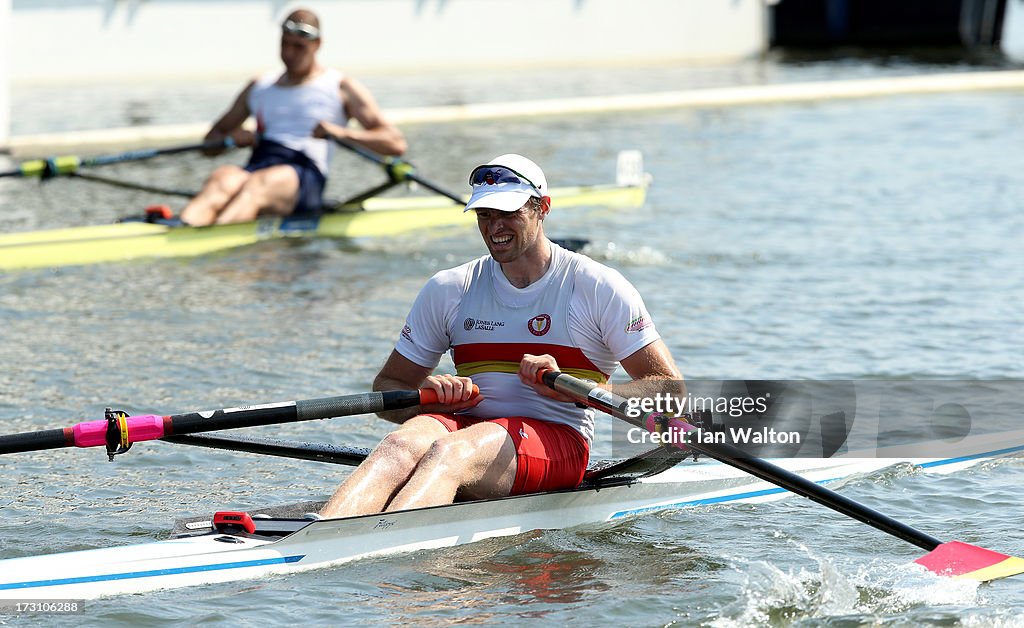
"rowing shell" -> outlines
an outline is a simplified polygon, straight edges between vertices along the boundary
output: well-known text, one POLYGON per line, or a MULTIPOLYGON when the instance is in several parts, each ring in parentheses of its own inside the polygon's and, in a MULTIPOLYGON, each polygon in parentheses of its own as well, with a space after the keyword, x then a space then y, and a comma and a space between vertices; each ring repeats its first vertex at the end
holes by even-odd
MULTIPOLYGON (((450 200, 438 197, 368 198, 358 210, 329 213, 314 219, 282 218, 265 218, 252 222, 204 227, 169 227, 164 225, 132 222, 0 235, 0 270, 71 266, 145 258, 197 256, 251 244, 262 240, 286 237, 329 237, 336 238, 383 237, 441 227, 468 224, 473 219, 450 200)), ((552 189, 550 193, 555 207, 601 206, 616 209, 628 209, 643 206, 646 194, 646 182, 638 185, 607 184, 552 189)))
MULTIPOLYGON (((784 496, 787 491, 715 461, 686 462, 647 478, 626 477, 572 490, 468 502, 383 514, 316 521, 283 518, 255 519, 255 534, 228 529, 213 530, 210 522, 188 525, 195 530, 188 536, 138 545, 0 560, 0 599, 22 598, 82 599, 255 578, 334 565, 366 557, 446 547, 541 529, 556 529, 611 521, 654 511, 723 503, 767 501, 784 496)), ((832 482, 860 473, 871 473, 900 461, 889 459, 792 459, 779 464, 818 483, 832 482)), ((1023 447, 948 459, 902 460, 932 471, 946 472, 962 468, 993 456, 1018 453, 1023 447)))

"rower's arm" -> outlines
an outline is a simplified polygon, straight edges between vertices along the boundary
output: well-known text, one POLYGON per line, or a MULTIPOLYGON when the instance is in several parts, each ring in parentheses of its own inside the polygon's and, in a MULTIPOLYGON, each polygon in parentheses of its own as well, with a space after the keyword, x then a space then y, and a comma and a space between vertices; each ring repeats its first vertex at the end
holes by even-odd
POLYGON ((658 394, 668 394, 681 399, 686 397, 686 389, 683 377, 676 366, 669 350, 662 339, 654 341, 625 358, 619 363, 632 379, 630 382, 604 386, 620 396, 627 398, 653 398, 658 394))
MULTIPOLYGON (((658 339, 651 342, 620 361, 621 366, 634 379, 628 383, 616 384, 603 384, 599 386, 627 398, 655 397, 658 393, 671 395, 680 399, 685 398, 685 385, 682 378, 667 347, 662 340, 658 339)), ((540 382, 539 375, 546 370, 560 370, 557 362, 553 356, 547 354, 539 355, 525 354, 520 364, 519 375, 521 380, 541 395, 560 401, 570 403, 574 402, 573 398, 540 382)))
POLYGON ((331 134, 337 137, 352 140, 374 151, 391 156, 401 156, 407 149, 407 144, 403 134, 395 125, 387 121, 370 91, 355 79, 347 77, 341 81, 340 88, 347 117, 358 121, 361 128, 330 125, 331 134))
MULTIPOLYGON (((249 94, 256 81, 251 81, 236 98, 230 108, 215 122, 204 139, 209 142, 220 141, 230 136, 237 146, 250 146, 253 142, 253 134, 241 128, 250 114, 248 103, 249 94)), ((203 152, 209 156, 219 154, 222 150, 203 152)))
MULTIPOLYGON (((471 379, 449 375, 431 376, 432 369, 416 364, 394 349, 373 382, 373 391, 403 390, 423 388, 433 388, 438 392, 441 399, 454 397, 458 398, 469 397, 469 393, 462 394, 463 388, 472 387, 471 379)), ((434 412, 453 412, 474 406, 482 399, 478 397, 447 404, 432 404, 418 406, 411 408, 376 413, 383 419, 400 424, 419 414, 434 412)))

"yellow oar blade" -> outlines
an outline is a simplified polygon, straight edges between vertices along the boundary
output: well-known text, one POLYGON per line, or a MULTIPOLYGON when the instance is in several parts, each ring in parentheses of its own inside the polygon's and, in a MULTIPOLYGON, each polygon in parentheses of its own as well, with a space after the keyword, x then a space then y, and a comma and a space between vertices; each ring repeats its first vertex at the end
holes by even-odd
POLYGON ((986 582, 1024 573, 1024 559, 1004 554, 958 541, 952 541, 940 545, 928 554, 914 561, 940 576, 960 578, 986 582))

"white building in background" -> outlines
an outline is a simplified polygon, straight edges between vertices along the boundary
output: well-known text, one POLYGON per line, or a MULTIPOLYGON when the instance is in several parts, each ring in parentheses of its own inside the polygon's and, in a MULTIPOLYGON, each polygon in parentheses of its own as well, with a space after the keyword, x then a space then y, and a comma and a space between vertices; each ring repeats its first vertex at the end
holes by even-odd
POLYGON ((10 45, 11 0, 0 0, 0 151, 4 150, 8 143, 10 126, 10 91, 9 72, 11 44, 10 45))
POLYGON ((730 60, 759 53, 765 46, 762 0, 311 0, 304 2, 270 0, 13 0, 10 77, 14 81, 64 81, 162 76, 187 77, 247 76, 277 62, 276 37, 284 14, 301 5, 319 13, 324 30, 323 58, 328 64, 359 70, 474 67, 499 71, 504 68, 559 63, 629 63, 671 60, 730 60))
POLYGON ((310 0, 303 2, 275 0, 0 0, 0 146, 4 145, 9 127, 9 100, 4 90, 20 84, 60 84, 147 79, 202 79, 225 78, 241 80, 277 63, 276 37, 284 15, 302 5, 320 14, 325 36, 320 58, 328 65, 344 67, 354 72, 459 70, 489 72, 556 65, 601 64, 621 65, 673 61, 692 63, 730 61, 758 54, 766 49, 766 12, 763 0, 310 0))

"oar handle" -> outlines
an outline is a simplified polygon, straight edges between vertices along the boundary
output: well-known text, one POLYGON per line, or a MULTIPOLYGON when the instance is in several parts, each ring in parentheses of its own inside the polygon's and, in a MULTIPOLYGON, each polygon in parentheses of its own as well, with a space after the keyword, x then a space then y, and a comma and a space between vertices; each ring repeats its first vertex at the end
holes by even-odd
POLYGON ((661 435, 661 442, 684 450, 689 449, 686 443, 689 439, 685 434, 698 428, 683 420, 660 413, 648 413, 641 419, 631 416, 628 412, 628 400, 618 396, 592 382, 580 379, 549 369, 541 369, 537 375, 537 381, 595 408, 603 410, 636 426, 661 435))
MULTIPOLYGON (((684 435, 676 433, 689 448, 816 502, 834 510, 929 551, 934 549, 943 542, 935 538, 826 488, 797 474, 754 456, 728 443, 704 443, 698 438, 689 439, 684 435)), ((628 412, 628 400, 592 383, 566 374, 553 371, 543 371, 538 374, 538 379, 553 389, 564 393, 585 404, 608 413, 633 425, 645 428, 664 426, 663 429, 689 431, 695 428, 678 420, 673 421, 658 413, 638 411, 628 412)))
MULTIPOLYGON (((424 388, 418 391, 420 396, 420 405, 435 404, 440 402, 437 392, 434 389, 424 388)), ((479 395, 479 387, 474 384, 470 396, 471 400, 479 395)))

